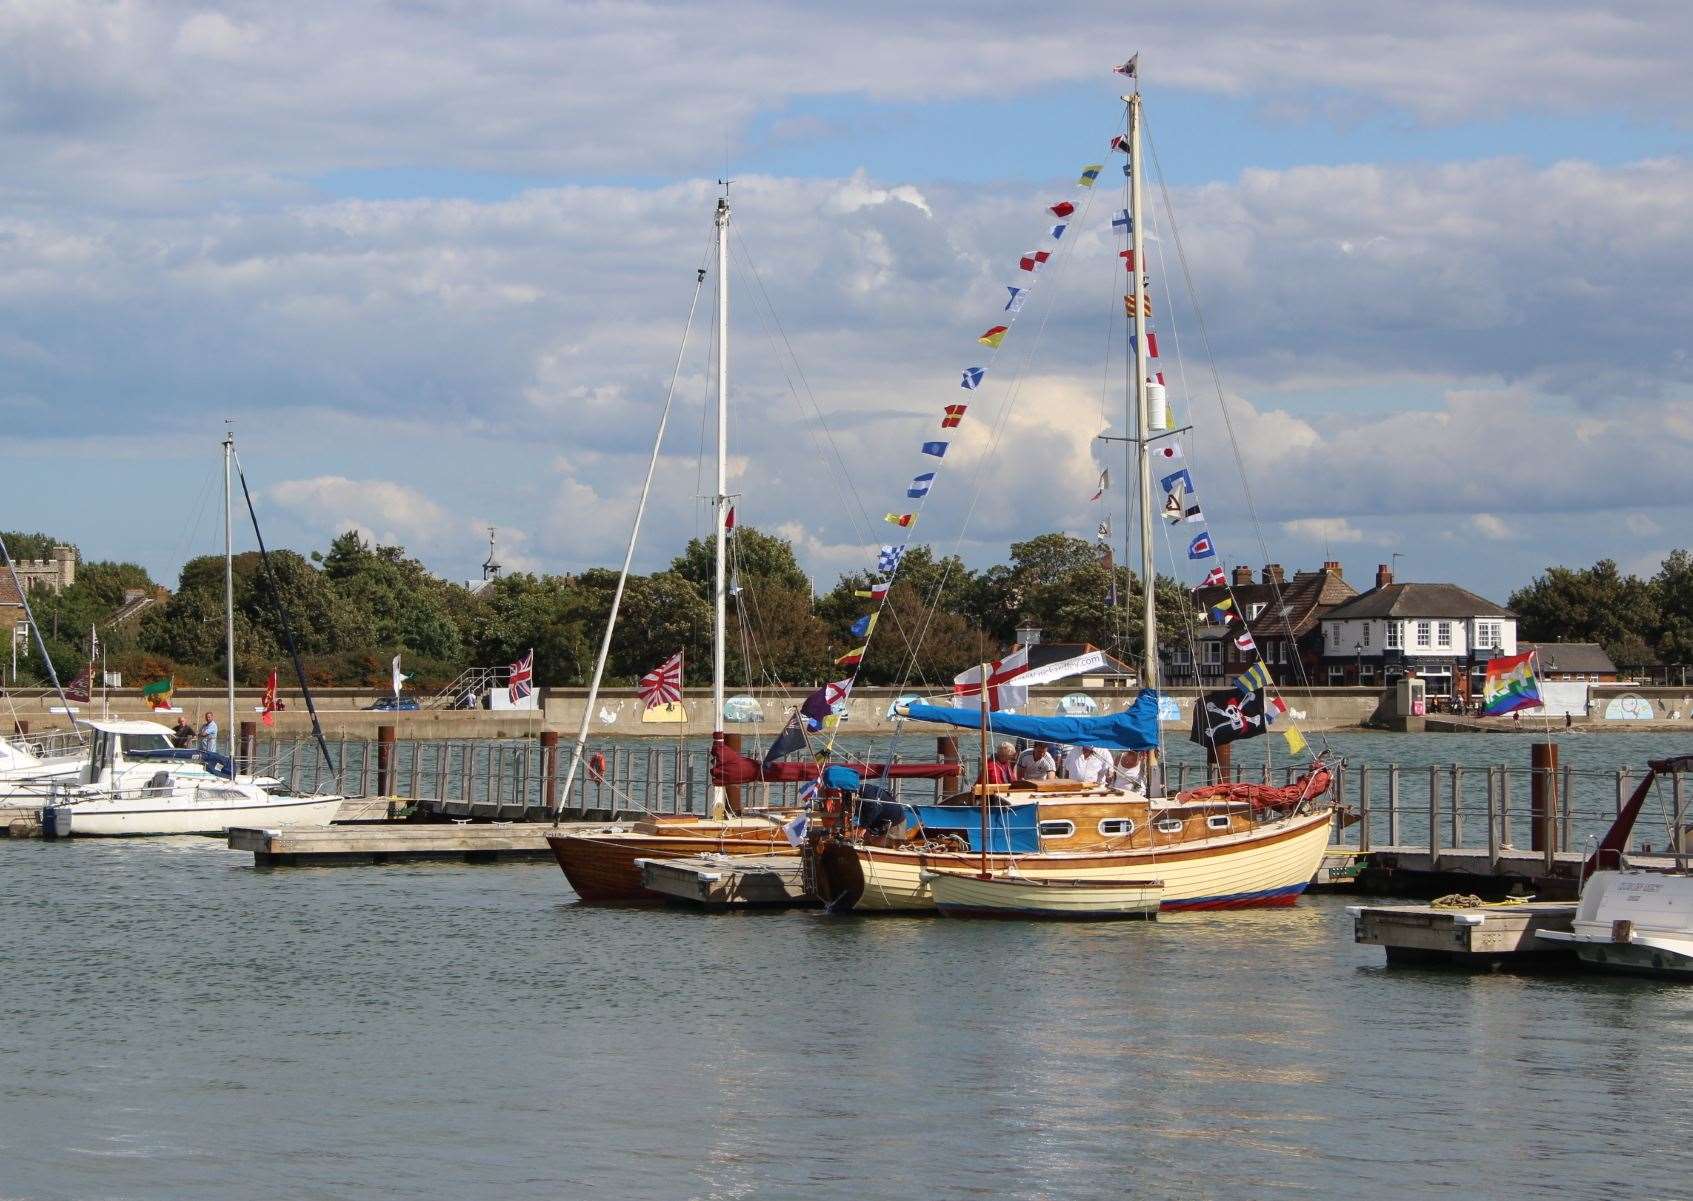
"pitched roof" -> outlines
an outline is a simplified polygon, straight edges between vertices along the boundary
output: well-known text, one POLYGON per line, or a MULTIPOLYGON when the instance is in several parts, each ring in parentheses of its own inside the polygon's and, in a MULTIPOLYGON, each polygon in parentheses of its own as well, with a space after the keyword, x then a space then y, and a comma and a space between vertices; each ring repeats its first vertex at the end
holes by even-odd
POLYGON ((9 571, 0 570, 0 606, 7 606, 22 607, 22 601, 9 571))
POLYGON ((1248 620, 1256 637, 1304 637, 1331 608, 1358 596, 1357 592, 1336 570, 1300 571, 1280 586, 1279 602, 1275 587, 1261 582, 1246 585, 1202 587, 1192 593, 1196 602, 1204 611, 1231 593, 1237 605, 1250 612, 1252 605, 1261 603, 1265 607, 1258 617, 1248 620))
POLYGON ((1369 591, 1323 615, 1330 620, 1369 618, 1463 618, 1486 617, 1510 618, 1516 616, 1511 611, 1454 584, 1442 583, 1392 583, 1369 591))
POLYGON ((1598 643, 1535 643, 1518 641, 1518 653, 1536 652, 1538 664, 1542 671, 1615 674, 1618 670, 1603 648, 1598 643))

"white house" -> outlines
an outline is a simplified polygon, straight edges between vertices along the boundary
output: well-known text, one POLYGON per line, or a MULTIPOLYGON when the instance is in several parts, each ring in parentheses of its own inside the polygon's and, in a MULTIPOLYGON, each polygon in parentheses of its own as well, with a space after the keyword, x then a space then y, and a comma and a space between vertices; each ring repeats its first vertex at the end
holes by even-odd
POLYGON ((1322 619, 1324 683, 1382 685, 1411 670, 1424 679, 1430 696, 1469 696, 1479 694, 1488 658, 1517 653, 1517 619, 1511 611, 1453 584, 1395 583, 1384 565, 1378 568, 1375 588, 1327 612, 1322 619))

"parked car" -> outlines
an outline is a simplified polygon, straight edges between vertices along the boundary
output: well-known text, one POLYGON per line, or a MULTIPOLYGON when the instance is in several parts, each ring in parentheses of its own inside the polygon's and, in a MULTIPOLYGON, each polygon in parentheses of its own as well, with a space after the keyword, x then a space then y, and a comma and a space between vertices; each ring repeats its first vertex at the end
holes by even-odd
POLYGON ((377 699, 374 703, 367 707, 368 711, 405 712, 418 711, 421 707, 416 698, 408 696, 386 696, 377 699))

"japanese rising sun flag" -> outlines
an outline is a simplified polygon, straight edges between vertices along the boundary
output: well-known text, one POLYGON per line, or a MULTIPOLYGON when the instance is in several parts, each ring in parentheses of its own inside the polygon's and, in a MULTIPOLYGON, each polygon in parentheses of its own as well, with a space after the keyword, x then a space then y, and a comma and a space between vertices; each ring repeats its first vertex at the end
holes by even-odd
POLYGON ((678 652, 638 680, 638 690, 645 707, 650 709, 661 705, 680 701, 682 697, 683 665, 683 654, 678 652))

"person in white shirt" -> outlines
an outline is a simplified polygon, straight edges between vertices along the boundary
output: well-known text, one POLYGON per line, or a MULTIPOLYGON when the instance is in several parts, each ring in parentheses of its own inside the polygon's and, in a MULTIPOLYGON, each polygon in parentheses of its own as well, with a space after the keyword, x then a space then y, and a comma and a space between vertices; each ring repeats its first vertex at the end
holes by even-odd
POLYGON ((1089 784, 1098 784, 1104 779, 1111 767, 1110 757, 1104 752, 1093 746, 1081 746, 1072 750, 1064 761, 1064 773, 1067 778, 1089 784))
POLYGON ((1116 789, 1125 789, 1139 792, 1143 790, 1142 760, 1140 754, 1131 750, 1124 750, 1116 759, 1111 778, 1111 786, 1116 789))
POLYGON ((1057 766, 1045 743, 1035 742, 1019 756, 1016 765, 1016 778, 1020 781, 1040 781, 1052 778, 1057 773, 1057 766))

